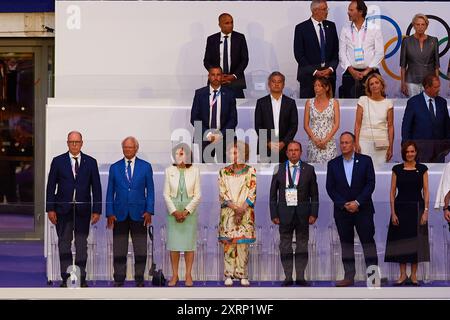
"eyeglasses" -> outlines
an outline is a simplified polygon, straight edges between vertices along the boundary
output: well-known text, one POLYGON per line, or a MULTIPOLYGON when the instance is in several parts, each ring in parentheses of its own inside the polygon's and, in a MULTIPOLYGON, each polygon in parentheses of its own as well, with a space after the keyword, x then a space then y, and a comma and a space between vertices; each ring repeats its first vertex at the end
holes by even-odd
POLYGON ((78 145, 82 143, 82 141, 67 141, 67 144, 72 145, 78 145))

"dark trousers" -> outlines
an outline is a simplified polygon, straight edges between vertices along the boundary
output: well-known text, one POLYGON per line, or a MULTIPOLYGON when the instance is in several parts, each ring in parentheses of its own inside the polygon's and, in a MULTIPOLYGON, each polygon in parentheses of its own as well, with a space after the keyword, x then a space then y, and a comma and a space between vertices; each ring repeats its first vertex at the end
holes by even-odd
POLYGON ((415 140, 417 145, 418 149, 417 161, 423 163, 445 163, 445 158, 447 154, 450 149, 450 140, 415 140))
POLYGON ((58 244, 60 263, 61 276, 64 282, 69 278, 70 274, 66 273, 67 269, 73 262, 71 247, 71 243, 73 239, 73 231, 75 228, 75 247, 76 251, 75 258, 75 263, 80 269, 81 282, 84 282, 86 278, 87 244, 87 240, 89 233, 91 214, 75 214, 75 219, 73 209, 66 214, 57 214, 57 219, 56 230, 58 237, 58 244))
MULTIPOLYGON (((339 98, 350 98, 355 99, 360 97, 366 95, 365 90, 365 82, 368 76, 374 73, 380 74, 378 68, 368 73, 369 74, 360 80, 355 80, 348 70, 343 74, 342 79, 342 85, 339 94, 339 98)), ((363 71, 365 69, 355 69, 359 71, 363 71)))
MULTIPOLYGON (((314 78, 313 76, 303 79, 300 83, 300 98, 303 99, 307 99, 315 97, 314 86, 314 78)), ((335 96, 336 80, 335 74, 333 72, 333 74, 329 79, 331 83, 332 89, 332 94, 333 98, 335 96)))
POLYGON ((134 254, 135 268, 135 279, 138 283, 144 280, 144 271, 146 263, 147 251, 147 230, 142 221, 134 221, 127 217, 127 219, 121 222, 115 222, 113 230, 113 245, 114 267, 114 282, 124 282, 126 277, 126 265, 127 259, 129 234, 131 233, 134 254))
POLYGON ((336 214, 335 212, 335 221, 340 239, 344 269, 345 274, 344 279, 353 280, 356 275, 354 249, 354 228, 356 228, 363 249, 366 266, 367 268, 371 265, 378 265, 378 260, 376 246, 374 239, 375 229, 373 219, 373 214, 362 213, 349 214, 351 213, 342 213, 336 214))
POLYGON ((299 216, 295 214, 291 223, 286 225, 281 224, 279 225, 280 241, 280 253, 281 261, 286 279, 291 280, 294 264, 294 255, 295 255, 295 262, 296 280, 304 280, 304 274, 308 261, 308 251, 309 229, 308 216, 299 216), (295 254, 293 252, 293 245, 292 240, 294 231, 296 238, 295 254))

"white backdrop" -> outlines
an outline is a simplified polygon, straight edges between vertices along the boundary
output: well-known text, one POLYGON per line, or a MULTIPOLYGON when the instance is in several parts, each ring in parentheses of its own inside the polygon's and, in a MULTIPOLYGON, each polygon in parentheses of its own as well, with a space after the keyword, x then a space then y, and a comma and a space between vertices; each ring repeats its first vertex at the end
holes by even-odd
MULTIPOLYGON (((296 95, 299 87, 296 78, 297 65, 293 53, 294 26, 310 16, 309 2, 255 1, 246 2, 232 1, 183 1, 177 2, 149 1, 56 1, 56 98, 90 97, 111 98, 137 98, 192 97, 194 89, 203 86, 206 81, 206 71, 203 66, 203 57, 207 36, 219 31, 217 17, 222 11, 233 14, 236 30, 245 34, 248 42, 250 61, 246 71, 248 86, 247 97, 258 98, 266 93, 255 89, 255 83, 264 83, 268 73, 277 69, 287 75, 287 94, 296 95)), ((392 52, 397 43, 395 23, 404 36, 414 14, 419 12, 440 17, 445 21, 450 21, 449 2, 368 2, 369 12, 385 16, 380 22, 384 38, 388 55, 392 52), (385 19, 392 19, 392 23, 385 19)), ((380 69, 388 81, 390 97, 399 97, 399 81, 392 78, 400 74, 399 61, 400 49, 394 55, 386 59, 387 68, 380 69)), ((348 2, 335 2, 329 1, 329 19, 336 22, 338 34, 348 19, 347 12, 348 2)), ((439 51, 443 51, 448 42, 448 34, 443 24, 432 18, 427 32, 442 41, 439 51)), ((446 73, 450 55, 448 51, 441 59, 441 70, 446 73)), ((444 83, 442 93, 445 97, 448 93, 448 84, 444 83)))

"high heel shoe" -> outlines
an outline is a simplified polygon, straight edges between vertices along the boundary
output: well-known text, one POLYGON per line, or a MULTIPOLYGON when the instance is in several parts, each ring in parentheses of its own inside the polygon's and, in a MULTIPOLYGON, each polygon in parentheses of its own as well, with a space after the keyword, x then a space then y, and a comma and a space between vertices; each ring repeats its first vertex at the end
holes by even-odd
POLYGON ((419 282, 417 281, 418 280, 414 281, 410 278, 409 277, 410 284, 413 286, 420 286, 419 282))
POLYGON ((173 287, 177 285, 178 279, 179 278, 173 278, 168 282, 168 286, 171 287, 173 287))
POLYGON ((399 281, 393 283, 393 286, 404 286, 408 280, 410 278, 406 277, 404 280, 399 282, 399 281))
POLYGON ((193 282, 192 278, 186 278, 185 282, 185 286, 187 287, 191 287, 193 286, 193 282))

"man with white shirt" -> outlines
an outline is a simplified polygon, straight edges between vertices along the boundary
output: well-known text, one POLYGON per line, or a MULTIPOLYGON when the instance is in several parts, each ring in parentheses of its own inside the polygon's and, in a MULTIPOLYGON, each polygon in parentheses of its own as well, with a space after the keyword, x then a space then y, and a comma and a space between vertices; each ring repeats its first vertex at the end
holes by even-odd
POLYGON ((329 78, 332 85, 333 96, 335 92, 336 74, 336 70, 339 60, 339 42, 335 24, 333 22, 326 20, 328 13, 327 1, 323 0, 313 0, 310 6, 312 14, 311 18, 297 25, 295 29, 294 42, 294 54, 298 64, 297 79, 300 84, 300 98, 311 98, 315 96, 313 88, 313 77, 322 77, 329 78))
POLYGON ((229 88, 221 85, 223 74, 220 66, 213 66, 209 68, 208 79, 209 85, 196 90, 192 105, 190 122, 195 127, 194 142, 200 146, 201 151, 200 158, 202 162, 210 163, 214 162, 214 157, 217 153, 217 158, 218 162, 226 162, 226 154, 225 150, 228 142, 232 142, 234 138, 234 131, 237 125, 237 119, 236 100, 233 91, 229 88))
POLYGON ((289 141, 293 140, 298 129, 298 113, 295 100, 288 97, 283 94, 283 90, 285 85, 285 76, 281 73, 276 71, 271 73, 268 79, 268 85, 270 94, 257 100, 255 112, 255 129, 258 135, 258 153, 260 162, 284 163, 287 159, 286 152, 286 148, 289 141))
POLYGON ((367 7, 363 0, 354 0, 349 4, 348 13, 350 23, 343 27, 339 39, 339 59, 344 72, 342 80, 342 91, 339 96, 342 98, 358 98, 366 93, 364 85, 367 76, 374 72, 379 73, 378 66, 384 57, 384 51, 383 40, 381 30, 375 19, 366 20, 367 11, 367 7))
POLYGON ((55 225, 58 238, 58 244, 62 282, 60 287, 67 287, 67 281, 71 275, 67 272, 72 263, 71 243, 74 236, 76 249, 75 264, 80 269, 80 287, 87 287, 86 279, 87 241, 90 225, 99 222, 102 206, 102 193, 97 161, 81 151, 83 143, 81 132, 73 131, 68 134, 67 140, 68 152, 55 157, 52 161, 48 178, 46 194, 46 209, 50 222, 55 225))
POLYGON ((111 165, 109 171, 106 204, 107 227, 113 230, 113 245, 114 287, 122 287, 125 281, 129 234, 131 234, 133 245, 135 268, 134 276, 136 287, 144 287, 144 271, 146 263, 147 253, 147 231, 146 227, 151 224, 154 213, 154 188, 152 167, 150 163, 135 156, 139 148, 139 143, 135 137, 129 136, 122 141, 123 158, 111 165))
POLYGON ((247 43, 244 35, 236 31, 233 31, 233 17, 228 13, 222 13, 219 17, 219 25, 221 32, 216 33, 208 37, 206 47, 203 63, 205 68, 208 70, 213 66, 221 66, 223 73, 221 84, 231 88, 234 92, 236 98, 244 98, 244 91, 242 90, 246 88, 246 83, 244 73, 249 61, 247 43))

